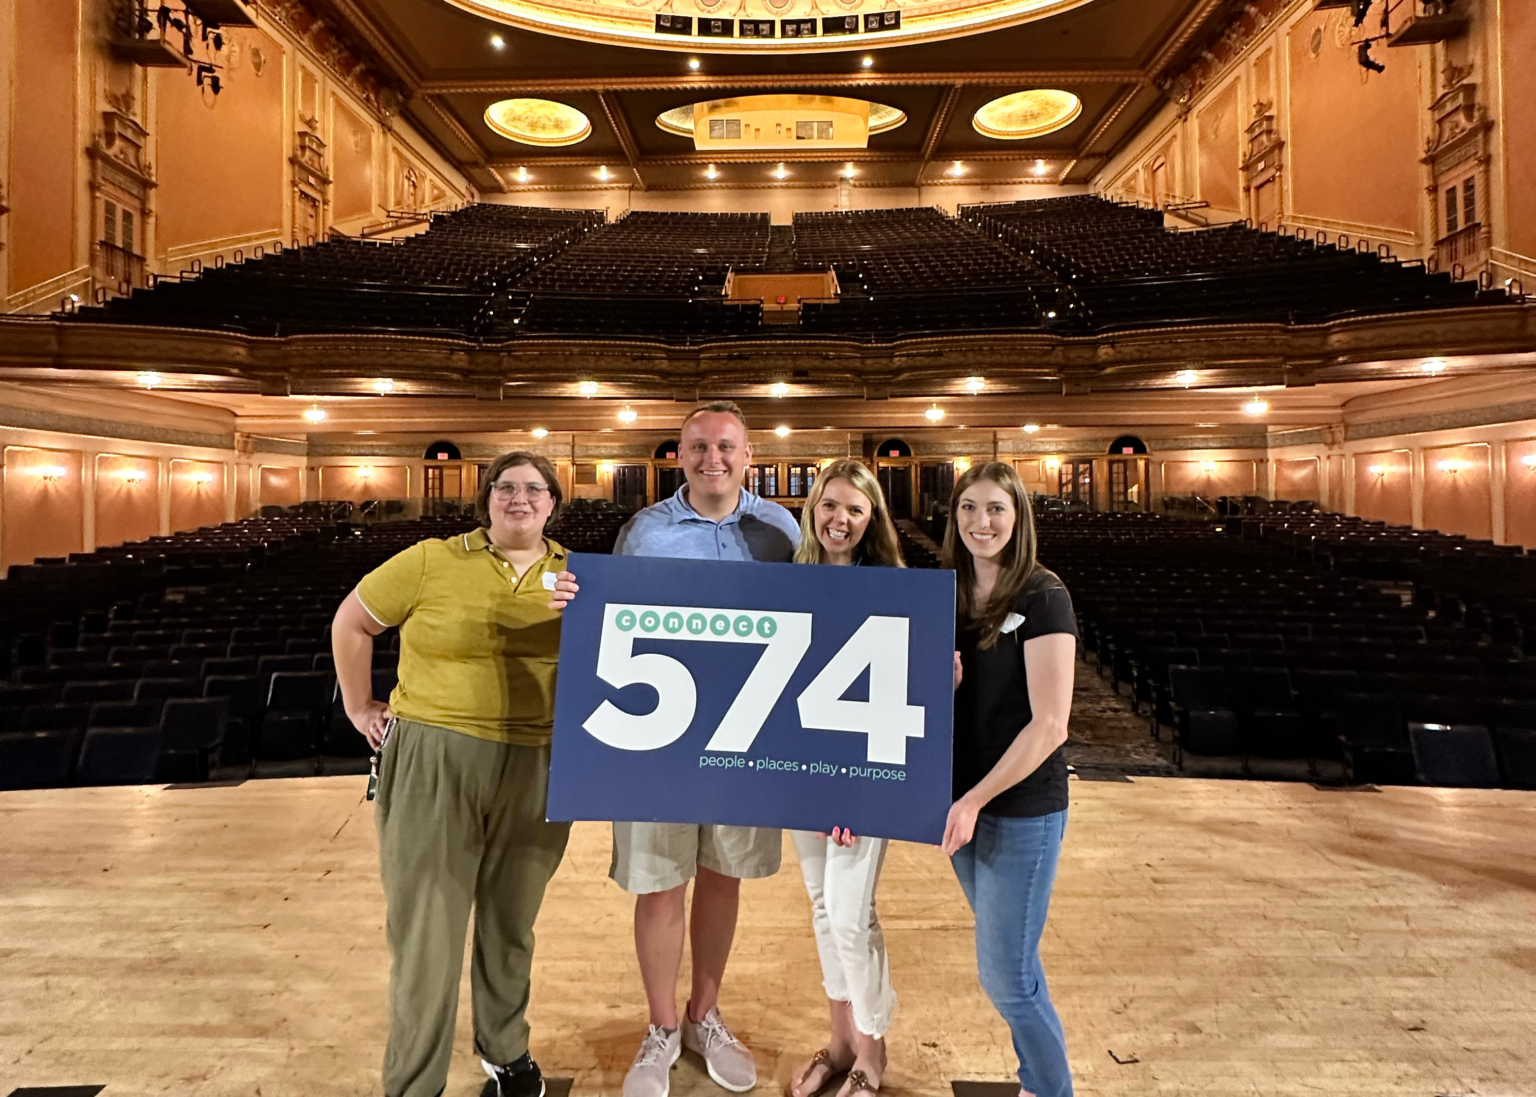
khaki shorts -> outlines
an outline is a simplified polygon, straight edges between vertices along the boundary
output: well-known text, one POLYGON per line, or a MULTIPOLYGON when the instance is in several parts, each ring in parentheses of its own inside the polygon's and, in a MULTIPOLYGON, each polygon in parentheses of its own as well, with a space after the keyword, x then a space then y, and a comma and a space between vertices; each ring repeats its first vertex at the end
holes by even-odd
POLYGON ((701 868, 743 880, 771 876, 781 867, 782 831, 776 828, 641 822, 615 822, 610 877, 626 891, 637 895, 667 891, 685 884, 701 868))

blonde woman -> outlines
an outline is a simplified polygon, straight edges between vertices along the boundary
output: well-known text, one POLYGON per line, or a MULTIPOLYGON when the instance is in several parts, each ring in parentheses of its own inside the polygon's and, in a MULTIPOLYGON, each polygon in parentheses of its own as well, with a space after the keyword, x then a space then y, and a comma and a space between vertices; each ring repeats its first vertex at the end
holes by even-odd
MULTIPOLYGON (((813 926, 831 1013, 830 1042, 794 1073, 791 1097, 809 1097, 826 1089, 839 1075, 847 1074, 838 1097, 877 1092, 888 1060, 884 1040, 896 1003, 884 940, 874 900, 888 840, 858 836, 836 827, 830 835, 807 831, 791 832, 811 902, 813 926)), ((904 567, 894 526, 876 478, 856 460, 838 460, 822 472, 811 488, 801 519, 802 536, 794 560, 799 564, 904 567)))
POLYGON ((1025 487, 1011 464, 995 461, 969 469, 955 484, 944 544, 943 564, 956 570, 957 658, 953 754, 953 801, 942 842, 974 914, 979 975, 983 989, 1008 1024, 1019 1061, 1020 1097, 1072 1097, 1073 1085, 1061 1022, 1050 1000, 1038 948, 1048 910, 1067 817, 1068 795, 1067 766, 1063 755, 1073 691, 1077 625, 1069 593, 1057 575, 1036 564, 1035 527, 1025 487))

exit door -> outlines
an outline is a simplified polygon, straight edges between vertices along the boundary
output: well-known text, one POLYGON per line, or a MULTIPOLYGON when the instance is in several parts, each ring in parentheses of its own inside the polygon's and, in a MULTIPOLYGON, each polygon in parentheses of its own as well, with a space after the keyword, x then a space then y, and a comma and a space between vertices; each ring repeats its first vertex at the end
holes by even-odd
POLYGON ((643 465, 620 465, 615 467, 613 480, 614 488, 614 501, 620 508, 637 510, 647 506, 647 467, 643 465))
POLYGON ((910 467, 905 465, 881 465, 878 470, 878 479, 893 518, 910 518, 912 514, 912 488, 910 467))

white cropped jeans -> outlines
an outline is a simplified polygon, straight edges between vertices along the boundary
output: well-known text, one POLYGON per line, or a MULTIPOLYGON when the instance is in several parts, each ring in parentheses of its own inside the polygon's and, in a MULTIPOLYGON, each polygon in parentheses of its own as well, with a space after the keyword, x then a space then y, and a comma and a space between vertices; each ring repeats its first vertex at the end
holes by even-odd
POLYGON ((852 847, 838 846, 830 837, 799 830, 791 832, 811 902, 813 926, 828 998, 850 1003, 856 1028, 867 1036, 881 1039, 889 1028, 897 999, 891 983, 888 956, 876 908, 875 893, 889 840, 861 836, 852 847))

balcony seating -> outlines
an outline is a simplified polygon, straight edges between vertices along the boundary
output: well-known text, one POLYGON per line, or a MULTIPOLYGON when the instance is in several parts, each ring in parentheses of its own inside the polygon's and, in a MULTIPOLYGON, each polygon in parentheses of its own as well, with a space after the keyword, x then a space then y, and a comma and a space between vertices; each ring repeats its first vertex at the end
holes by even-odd
POLYGON ((983 233, 1039 264, 1075 290, 1094 331, 1175 323, 1258 322, 1316 323, 1348 316, 1450 307, 1505 300, 1503 290, 1480 293, 1475 283, 1452 281, 1450 274, 1430 274, 1419 263, 1403 263, 1368 252, 1252 229, 1240 224, 1184 233, 1164 229, 1162 212, 1113 203, 1087 194, 1053 199, 962 207, 959 216, 983 233))

